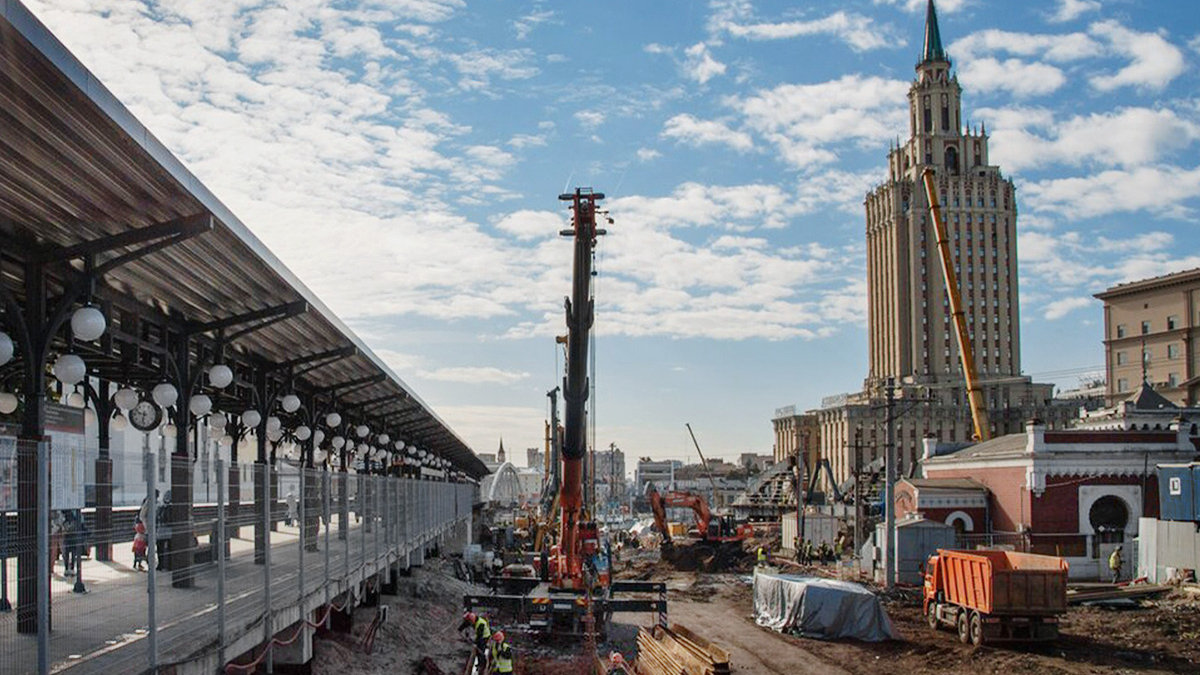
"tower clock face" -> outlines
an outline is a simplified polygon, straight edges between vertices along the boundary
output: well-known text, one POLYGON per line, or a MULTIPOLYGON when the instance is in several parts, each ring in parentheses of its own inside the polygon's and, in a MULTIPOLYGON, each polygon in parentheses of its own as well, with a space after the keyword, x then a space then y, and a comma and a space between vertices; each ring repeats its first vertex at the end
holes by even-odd
POLYGON ((131 424, 140 431, 147 432, 157 428, 162 418, 162 411, 160 407, 151 400, 143 399, 130 409, 128 416, 131 424))

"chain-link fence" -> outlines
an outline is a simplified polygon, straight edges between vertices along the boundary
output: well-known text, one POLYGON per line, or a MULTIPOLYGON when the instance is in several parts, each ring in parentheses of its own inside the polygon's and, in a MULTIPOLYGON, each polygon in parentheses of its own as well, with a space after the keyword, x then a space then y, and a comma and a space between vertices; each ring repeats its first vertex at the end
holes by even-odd
POLYGON ((277 624, 293 616, 315 621, 357 584, 428 543, 471 515, 475 485, 298 468, 294 464, 227 464, 217 456, 173 457, 147 439, 142 452, 100 457, 91 468, 50 443, 18 442, 0 452, 0 531, 0 601, 13 609, 0 612, 0 673, 15 675, 47 673, 140 673, 197 660, 213 664, 214 673, 226 663, 271 660, 271 650, 262 647, 290 626, 277 624), (73 484, 87 482, 87 490, 73 491, 73 484))

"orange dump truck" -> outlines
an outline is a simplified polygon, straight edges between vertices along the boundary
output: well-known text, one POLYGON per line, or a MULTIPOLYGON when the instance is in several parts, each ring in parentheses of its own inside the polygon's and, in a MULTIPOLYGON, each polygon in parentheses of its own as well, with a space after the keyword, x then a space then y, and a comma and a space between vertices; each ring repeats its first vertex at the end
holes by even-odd
POLYGON ((927 561, 924 584, 924 612, 930 627, 948 626, 955 628, 961 641, 978 645, 991 641, 1020 640, 1055 640, 1058 635, 1058 616, 1067 611, 1068 563, 1062 557, 994 550, 940 550, 927 561))

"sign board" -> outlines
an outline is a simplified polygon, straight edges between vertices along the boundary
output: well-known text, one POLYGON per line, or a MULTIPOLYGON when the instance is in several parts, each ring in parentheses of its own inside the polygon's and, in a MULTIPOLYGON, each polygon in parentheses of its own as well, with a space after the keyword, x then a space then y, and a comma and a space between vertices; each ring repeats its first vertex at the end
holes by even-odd
POLYGON ((87 476, 83 409, 47 402, 45 406, 45 432, 51 446, 51 508, 56 509, 82 509, 85 505, 85 487, 87 476))

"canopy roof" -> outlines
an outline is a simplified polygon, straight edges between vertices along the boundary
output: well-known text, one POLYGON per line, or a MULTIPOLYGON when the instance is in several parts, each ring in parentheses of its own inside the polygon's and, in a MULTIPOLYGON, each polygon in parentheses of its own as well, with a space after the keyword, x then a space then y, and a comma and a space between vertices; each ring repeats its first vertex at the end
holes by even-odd
POLYGON ((131 253, 157 228, 188 235, 106 271, 97 295, 213 337, 224 319, 259 316, 260 324, 225 348, 267 367, 338 349, 343 355, 303 374, 303 384, 311 391, 332 391, 348 382, 367 382, 337 399, 354 417, 380 422, 379 428, 446 458, 474 478, 488 472, 467 444, 286 267, 252 232, 173 155, 17 0, 0 0, 0 203, 0 228, 6 265, 0 268, 0 283, 20 299, 25 293, 12 264, 34 257, 61 259, 59 278, 83 270, 77 252, 100 240, 109 244, 94 260, 98 265, 131 253), (370 412, 353 413, 353 406, 370 402, 370 412))

